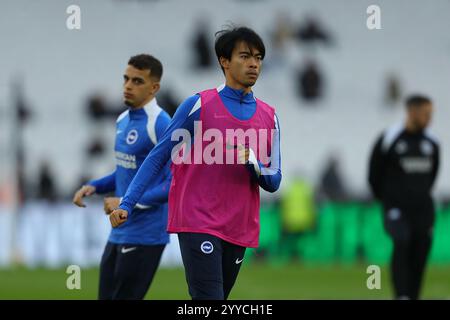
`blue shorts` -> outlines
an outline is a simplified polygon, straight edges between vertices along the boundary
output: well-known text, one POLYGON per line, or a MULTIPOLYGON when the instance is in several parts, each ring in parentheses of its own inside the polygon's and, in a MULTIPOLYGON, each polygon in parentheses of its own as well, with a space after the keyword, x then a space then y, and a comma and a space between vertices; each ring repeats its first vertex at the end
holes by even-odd
POLYGON ((123 300, 127 299, 140 300, 144 298, 152 281, 160 261, 165 245, 146 245, 124 244, 116 244, 108 242, 105 248, 100 265, 100 275, 99 292, 98 299, 103 300, 119 299, 123 300))
POLYGON ((199 233, 179 233, 178 237, 190 296, 195 300, 226 300, 237 278, 244 256, 246 248, 230 243, 212 235, 199 233))

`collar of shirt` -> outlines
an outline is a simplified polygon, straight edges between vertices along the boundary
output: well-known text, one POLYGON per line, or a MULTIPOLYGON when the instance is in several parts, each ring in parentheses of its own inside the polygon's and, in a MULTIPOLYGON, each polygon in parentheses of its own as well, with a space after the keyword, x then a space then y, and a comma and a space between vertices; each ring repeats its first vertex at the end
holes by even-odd
POLYGON ((241 104, 255 104, 256 100, 255 99, 252 91, 246 94, 244 93, 244 89, 234 89, 228 86, 224 86, 223 89, 219 90, 219 95, 223 98, 229 99, 237 102, 241 104))
POLYGON ((143 118, 147 116, 147 110, 150 108, 152 108, 157 105, 156 97, 151 100, 147 104, 140 108, 135 109, 135 108, 128 107, 129 112, 129 116, 131 120, 134 120, 143 118))

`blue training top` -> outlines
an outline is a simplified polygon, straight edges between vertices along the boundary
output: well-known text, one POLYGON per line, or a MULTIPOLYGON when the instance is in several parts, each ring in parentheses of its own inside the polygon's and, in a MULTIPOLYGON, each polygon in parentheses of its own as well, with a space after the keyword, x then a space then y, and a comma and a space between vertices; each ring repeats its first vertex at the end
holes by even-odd
MULTIPOLYGON (((118 117, 116 125, 117 130, 115 145, 116 169, 112 174, 87 183, 96 187, 96 192, 101 194, 115 191, 116 197, 123 197, 136 173, 149 153, 162 137, 171 120, 169 115, 159 107, 155 98, 142 108, 136 109, 129 108, 118 117)), ((168 194, 171 180, 170 163, 166 161, 166 164, 160 167, 157 174, 152 178, 143 194, 137 200, 127 221, 117 228, 112 228, 109 238, 109 242, 120 244, 133 244, 148 245, 165 244, 169 242, 169 236, 166 231, 167 226, 168 194)))

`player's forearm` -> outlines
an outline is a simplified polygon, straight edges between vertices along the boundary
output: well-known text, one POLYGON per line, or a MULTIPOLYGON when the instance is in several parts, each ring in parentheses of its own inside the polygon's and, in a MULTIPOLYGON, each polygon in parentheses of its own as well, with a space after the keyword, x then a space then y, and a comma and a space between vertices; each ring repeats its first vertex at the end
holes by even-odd
MULTIPOLYGON (((269 192, 274 192, 278 190, 281 182, 282 177, 281 168, 281 161, 280 138, 280 132, 279 127, 278 118, 275 118, 276 123, 274 135, 272 141, 271 153, 269 166, 265 166, 261 161, 256 161, 257 165, 253 166, 254 170, 254 174, 256 174, 258 183, 263 189, 269 192)), ((255 157, 252 152, 248 161, 255 163, 255 157)))
POLYGON ((171 180, 169 176, 169 178, 165 180, 160 184, 151 189, 144 193, 144 194, 134 208, 142 209, 146 209, 152 206, 161 205, 167 203, 171 180))
POLYGON ((270 166, 266 167, 262 162, 255 160, 251 152, 250 156, 249 161, 246 165, 252 176, 258 183, 263 189, 269 192, 274 192, 278 190, 282 179, 282 176, 280 163, 281 161, 279 155, 277 155, 278 161, 271 161, 270 166))
POLYGON ((122 199, 119 207, 131 213, 133 207, 134 208, 146 191, 151 181, 154 181, 158 174, 170 158, 170 144, 168 147, 167 142, 162 141, 155 146, 155 147, 149 154, 142 164, 129 186, 126 193, 122 199))
POLYGON ((89 181, 87 184, 90 185, 94 186, 96 189, 96 193, 101 194, 112 192, 116 189, 116 181, 115 176, 116 172, 115 171, 111 174, 106 176, 99 179, 89 181))
POLYGON ((272 193, 278 190, 281 182, 282 177, 281 170, 280 168, 265 168, 260 176, 259 175, 258 181, 259 185, 265 190, 272 193))

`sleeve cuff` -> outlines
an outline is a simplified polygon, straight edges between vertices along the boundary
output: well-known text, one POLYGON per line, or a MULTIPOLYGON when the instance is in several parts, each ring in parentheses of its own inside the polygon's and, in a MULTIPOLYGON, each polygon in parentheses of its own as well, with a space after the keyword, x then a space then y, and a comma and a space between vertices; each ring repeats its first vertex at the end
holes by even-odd
POLYGON ((253 165, 253 167, 258 177, 261 175, 261 172, 258 161, 252 149, 249 149, 249 158, 248 160, 249 164, 253 165))
POLYGON ((131 212, 130 208, 124 204, 120 203, 119 206, 119 208, 128 212, 129 215, 131 212))
POLYGON ((140 203, 136 204, 135 208, 138 209, 142 210, 149 209, 153 206, 150 205, 147 205, 139 204, 140 203))
MULTIPOLYGON (((136 209, 144 210, 152 208, 152 206, 150 205, 146 205, 138 203, 135 206, 136 209)), ((129 210, 124 207, 123 208, 120 204, 119 206, 119 208, 120 208, 129 212, 130 212, 129 210)), ((120 203, 122 202, 123 197, 118 198, 120 199, 120 203)))

